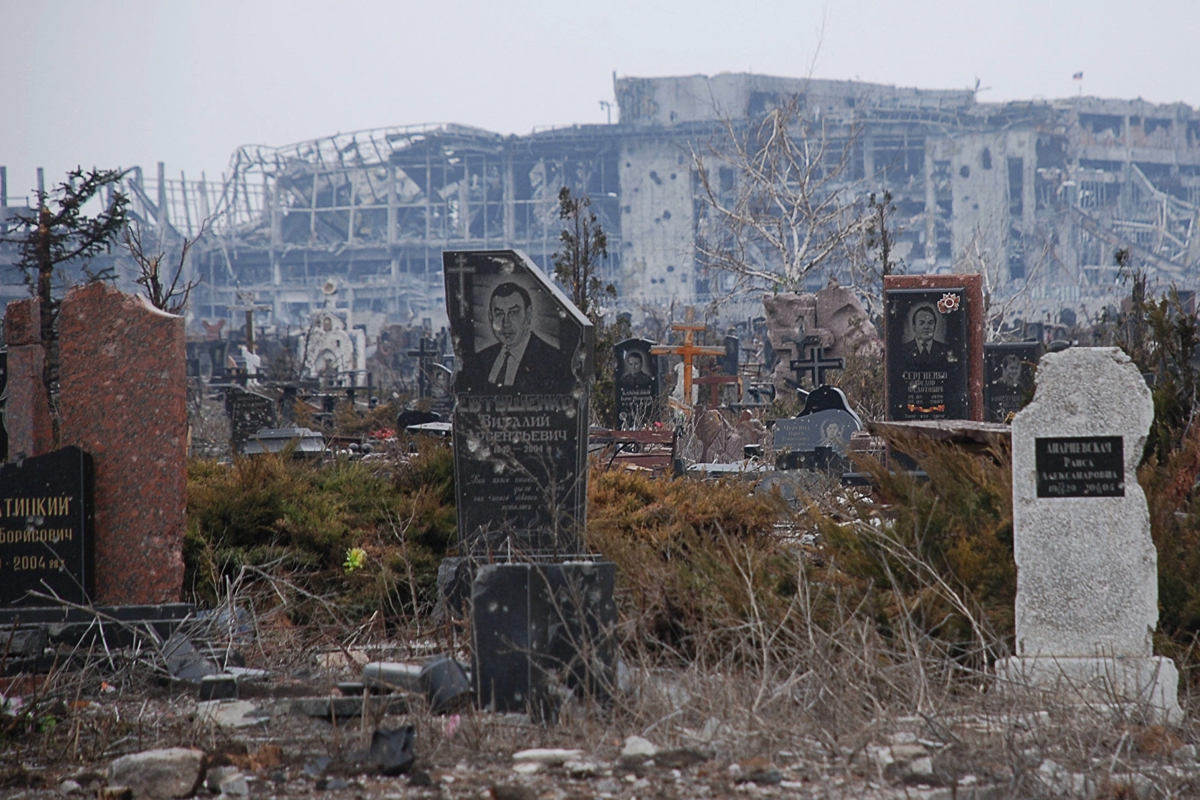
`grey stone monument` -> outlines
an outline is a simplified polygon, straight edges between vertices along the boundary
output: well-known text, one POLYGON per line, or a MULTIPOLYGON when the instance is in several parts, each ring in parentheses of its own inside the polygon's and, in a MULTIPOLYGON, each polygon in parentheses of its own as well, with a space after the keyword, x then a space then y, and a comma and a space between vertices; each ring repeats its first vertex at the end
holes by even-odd
POLYGON ((1018 571, 1016 622, 1017 655, 998 663, 999 676, 1013 682, 1078 691, 1089 701, 1132 700, 1149 704, 1160 717, 1172 722, 1183 716, 1177 701, 1178 673, 1171 659, 1153 656, 1152 637, 1158 620, 1156 555, 1145 498, 1135 473, 1154 414, 1150 391, 1131 359, 1117 348, 1072 348, 1041 357, 1033 401, 1016 415, 1012 423, 1014 552, 1018 571))

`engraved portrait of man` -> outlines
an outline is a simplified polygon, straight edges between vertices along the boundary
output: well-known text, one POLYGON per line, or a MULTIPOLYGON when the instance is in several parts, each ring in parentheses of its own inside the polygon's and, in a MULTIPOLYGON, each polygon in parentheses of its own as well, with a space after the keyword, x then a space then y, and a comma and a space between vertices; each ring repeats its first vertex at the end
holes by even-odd
POLYGON ((909 364, 917 368, 926 367, 932 368, 946 365, 949 359, 949 349, 945 343, 944 332, 939 338, 938 331, 938 314, 932 304, 922 303, 914 306, 909 314, 909 333, 912 338, 907 338, 904 347, 905 358, 909 364))
POLYGON ((505 281, 492 288, 487 307, 487 314, 491 332, 497 342, 465 358, 458 380, 459 391, 488 395, 554 394, 570 392, 575 384, 570 357, 535 331, 535 314, 531 295, 525 287, 514 281, 505 281))

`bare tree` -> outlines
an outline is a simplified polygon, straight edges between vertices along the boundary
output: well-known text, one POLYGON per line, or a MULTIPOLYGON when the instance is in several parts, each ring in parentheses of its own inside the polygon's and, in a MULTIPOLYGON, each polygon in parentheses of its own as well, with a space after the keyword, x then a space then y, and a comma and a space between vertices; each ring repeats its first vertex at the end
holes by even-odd
POLYGON ((182 238, 177 264, 163 269, 167 254, 159 249, 156 241, 153 247, 146 247, 149 243, 140 225, 134 224, 127 227, 124 232, 124 245, 135 264, 135 282, 143 288, 145 296, 154 307, 172 314, 180 314, 187 305, 191 291, 199 284, 199 280, 183 280, 189 250, 205 232, 207 225, 206 221, 195 239, 182 238))
POLYGON ((852 123, 841 123, 806 111, 803 93, 785 98, 762 117, 753 121, 724 119, 721 136, 702 150, 693 150, 692 159, 704 208, 697 247, 700 260, 708 266, 737 276, 744 288, 800 289, 809 273, 849 263, 868 221, 851 170, 857 131, 852 123))

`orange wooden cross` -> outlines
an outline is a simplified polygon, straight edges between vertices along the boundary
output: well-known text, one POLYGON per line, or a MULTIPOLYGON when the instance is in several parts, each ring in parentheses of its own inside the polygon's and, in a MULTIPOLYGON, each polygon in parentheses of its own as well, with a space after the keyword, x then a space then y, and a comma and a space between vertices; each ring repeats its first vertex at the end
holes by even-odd
POLYGON ((651 353, 658 355, 662 354, 677 355, 681 357, 684 365, 683 376, 683 394, 685 407, 691 408, 692 402, 693 372, 693 360, 696 356, 709 355, 725 355, 725 348, 697 346, 694 341, 695 333, 705 331, 707 326, 691 324, 673 324, 670 329, 684 333, 684 340, 682 344, 673 346, 658 345, 651 348, 651 353))

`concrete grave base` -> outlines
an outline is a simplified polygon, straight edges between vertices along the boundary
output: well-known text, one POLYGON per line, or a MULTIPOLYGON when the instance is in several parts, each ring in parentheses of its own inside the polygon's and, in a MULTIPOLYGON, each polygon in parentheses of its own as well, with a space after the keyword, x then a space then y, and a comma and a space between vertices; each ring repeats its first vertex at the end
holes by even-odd
POLYGON ((1171 659, 1159 656, 1143 657, 1044 657, 1011 657, 999 661, 996 666, 997 676, 1002 680, 1002 691, 1020 687, 1028 687, 1072 694, 1082 703, 1111 704, 1129 702, 1148 705, 1160 722, 1173 723, 1182 721, 1184 714, 1177 700, 1179 680, 1177 668, 1171 659))

